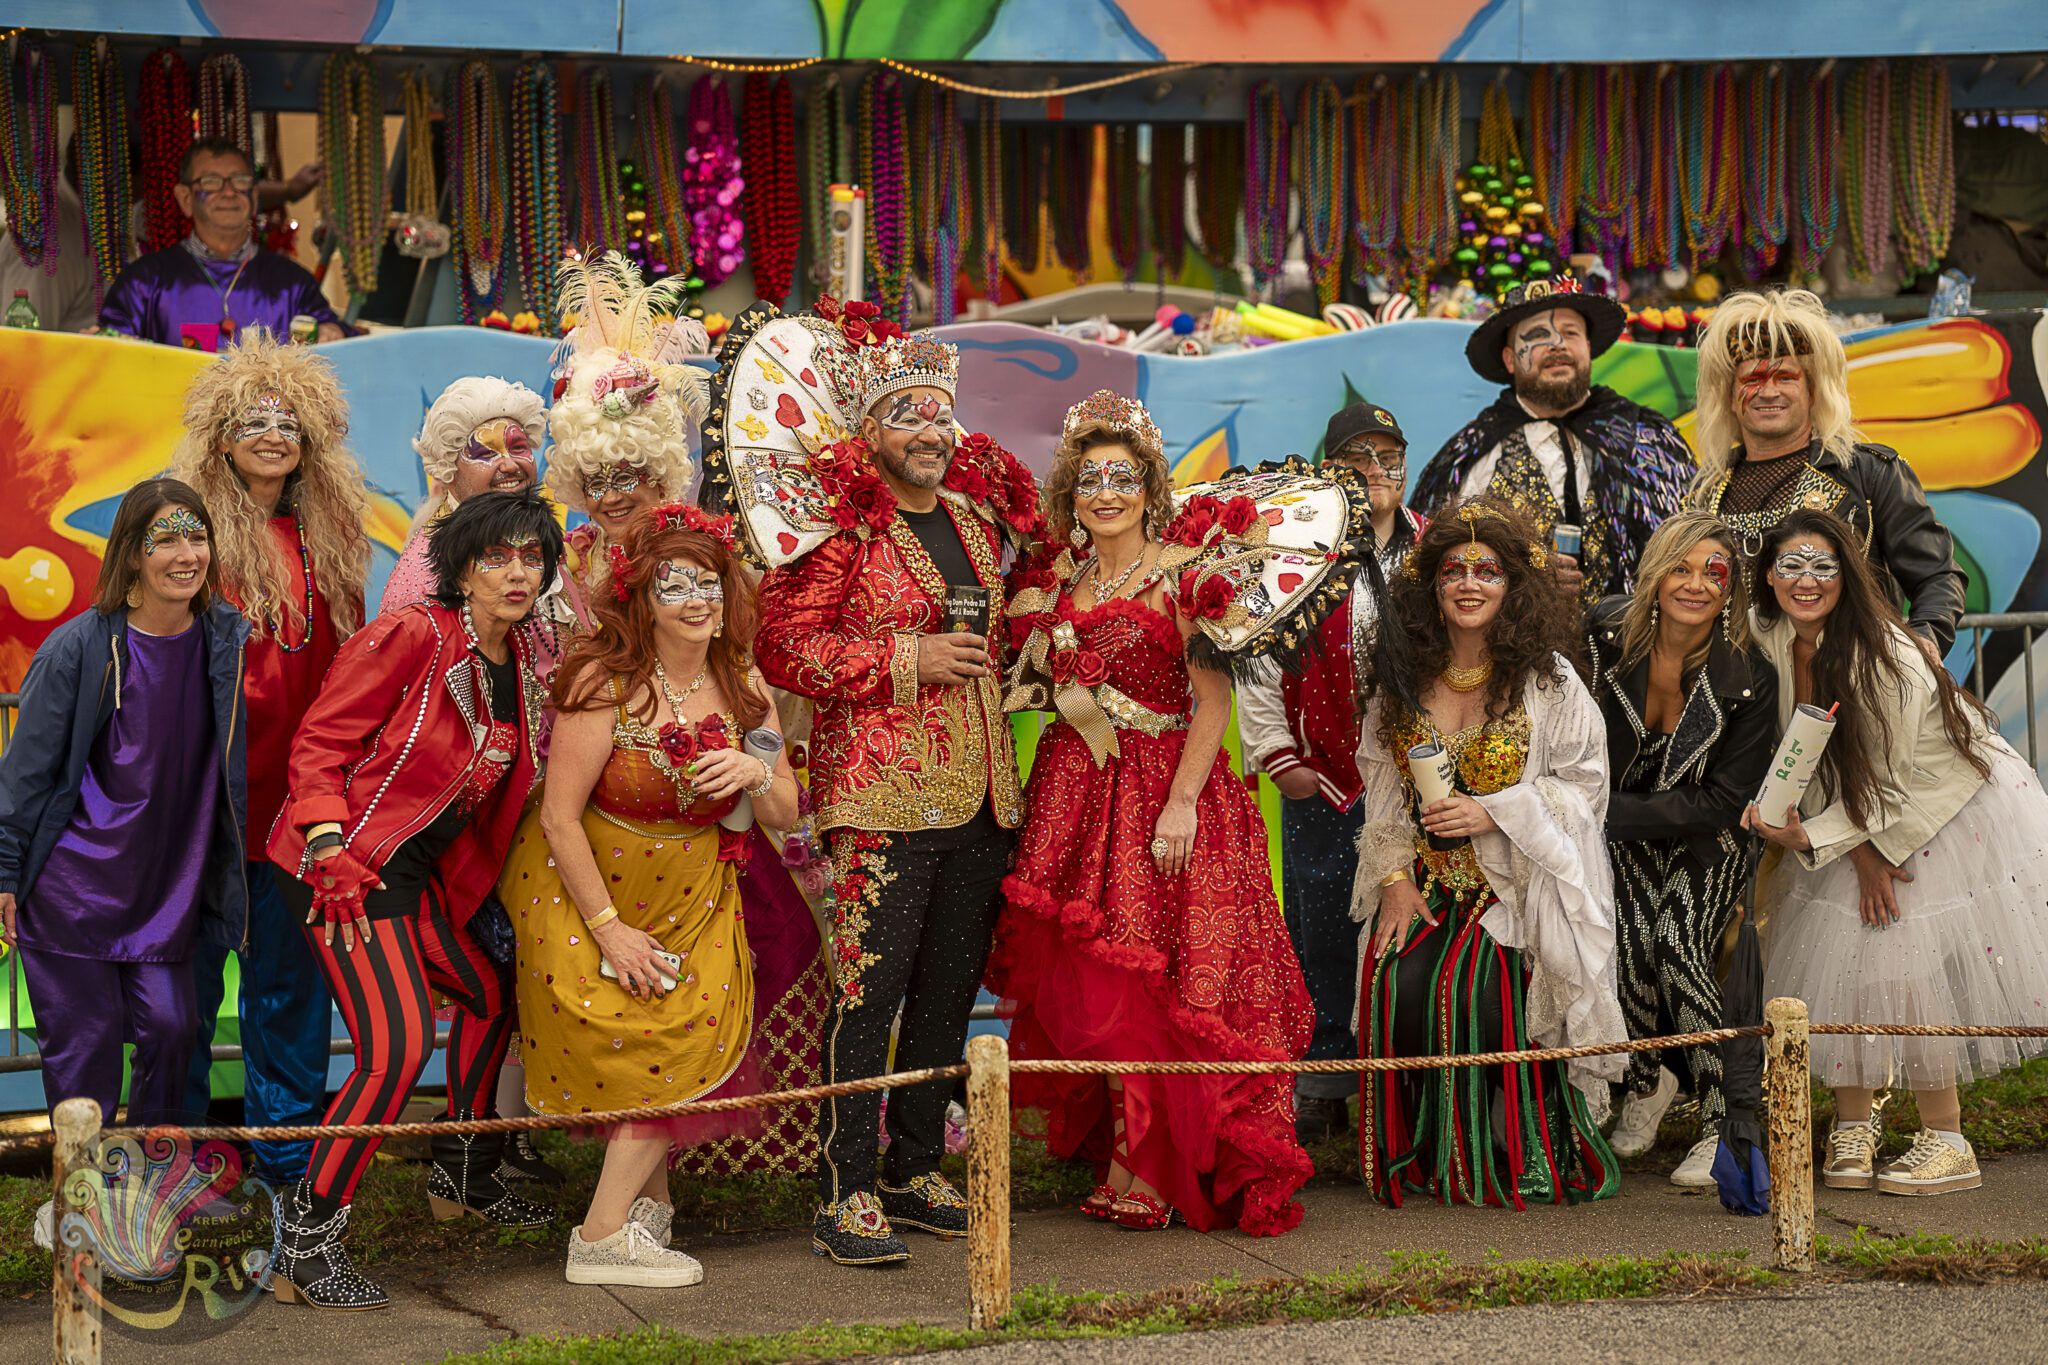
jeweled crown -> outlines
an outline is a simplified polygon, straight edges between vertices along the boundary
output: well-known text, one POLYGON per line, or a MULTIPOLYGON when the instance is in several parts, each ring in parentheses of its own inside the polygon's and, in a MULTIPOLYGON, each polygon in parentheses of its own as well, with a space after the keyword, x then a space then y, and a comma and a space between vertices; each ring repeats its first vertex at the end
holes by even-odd
POLYGON ((894 392, 911 387, 932 387, 943 391, 951 400, 957 388, 959 354, 957 346, 941 341, 929 331, 922 331, 891 339, 881 345, 858 347, 855 356, 860 389, 856 418, 871 413, 878 402, 894 392))
POLYGON ((1062 430, 1063 438, 1085 425, 1096 424, 1117 432, 1155 450, 1163 448, 1163 436, 1144 403, 1105 389, 1096 391, 1071 407, 1065 417, 1062 430))

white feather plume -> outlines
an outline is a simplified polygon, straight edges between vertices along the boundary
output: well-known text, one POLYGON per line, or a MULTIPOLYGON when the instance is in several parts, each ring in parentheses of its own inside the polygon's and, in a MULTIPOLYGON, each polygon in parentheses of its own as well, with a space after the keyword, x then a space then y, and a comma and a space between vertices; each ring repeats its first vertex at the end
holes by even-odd
POLYGON ((565 260, 557 271, 557 312, 577 319, 567 343, 573 358, 609 349, 650 359, 657 343, 655 324, 657 316, 673 315, 680 303, 686 282, 673 276, 650 285, 643 282, 636 266, 622 253, 614 249, 594 258, 565 260))

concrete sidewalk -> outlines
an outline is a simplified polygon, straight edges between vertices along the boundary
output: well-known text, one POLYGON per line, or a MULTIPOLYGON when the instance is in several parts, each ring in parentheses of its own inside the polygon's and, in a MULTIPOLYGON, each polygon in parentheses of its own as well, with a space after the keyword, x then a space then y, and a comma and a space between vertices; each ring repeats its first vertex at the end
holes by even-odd
MULTIPOLYGON (((601 1290, 565 1284, 559 1254, 512 1247, 489 1273, 446 1279, 418 1269, 378 1273, 395 1304, 369 1314, 327 1314, 263 1301, 202 1339, 185 1326, 157 1333, 108 1324, 106 1361, 289 1363, 345 1360, 355 1365, 434 1361, 522 1336, 606 1332, 657 1322, 696 1336, 769 1333, 826 1321, 964 1325, 967 1310, 966 1245, 913 1235, 914 1262, 904 1267, 864 1270, 837 1267, 811 1254, 806 1232, 692 1240, 684 1246, 706 1265, 707 1283, 684 1291, 601 1290)), ((1509 1211, 1417 1205, 1385 1210, 1355 1186, 1319 1186, 1306 1192, 1307 1217, 1296 1231, 1274 1240, 1189 1231, 1139 1233, 1104 1227, 1065 1210, 1021 1215, 1014 1226, 1014 1284, 1055 1284, 1066 1290, 1149 1290, 1231 1274, 1248 1279, 1331 1271, 1382 1260, 1388 1252, 1444 1251, 1458 1261, 1744 1250, 1759 1265, 1769 1257, 1769 1220, 1727 1216, 1712 1196, 1682 1195, 1658 1176, 1633 1176, 1616 1199, 1580 1208, 1509 1211)), ((1843 1236, 1860 1224, 1882 1233, 1925 1231, 2012 1239, 2048 1233, 2048 1215, 2037 1195, 2048 1175, 2048 1154, 1986 1161, 1986 1189, 1955 1196, 1913 1200, 1864 1192, 1819 1191, 1820 1231, 1843 1236)), ((0 1359, 29 1361, 48 1358, 49 1299, 0 1304, 0 1359)))

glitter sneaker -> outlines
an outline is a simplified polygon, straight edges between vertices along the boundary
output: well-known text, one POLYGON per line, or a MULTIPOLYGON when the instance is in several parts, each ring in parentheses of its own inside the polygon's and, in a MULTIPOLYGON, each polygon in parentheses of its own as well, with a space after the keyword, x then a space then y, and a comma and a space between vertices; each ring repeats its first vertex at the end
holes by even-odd
POLYGON ((1878 1142, 1875 1122, 1834 1127, 1827 1137, 1827 1154, 1822 1173, 1822 1182, 1825 1187, 1839 1189, 1866 1189, 1872 1187, 1874 1160, 1878 1142))
POLYGON ((564 1279, 571 1284, 624 1286, 654 1288, 679 1288, 700 1284, 705 1276, 700 1262, 687 1254, 662 1247, 647 1227, 629 1217, 614 1234, 593 1242, 584 1240, 580 1226, 570 1231, 564 1279))
POLYGON ((906 1186, 896 1187, 883 1183, 880 1187, 882 1209, 892 1224, 910 1227, 945 1238, 966 1236, 968 1215, 965 1198, 940 1174, 930 1173, 912 1177, 906 1186))
POLYGON ((821 1205, 814 1220, 813 1252, 843 1265, 872 1265, 906 1261, 911 1258, 907 1247, 895 1234, 880 1203, 868 1191, 856 1191, 834 1204, 821 1205))
POLYGON ((1917 1132, 1910 1150, 1877 1173, 1875 1183, 1880 1192, 1903 1195, 1935 1195, 1982 1187, 1982 1176, 1974 1151, 1966 1141, 1963 1150, 1958 1150, 1931 1130, 1917 1132))

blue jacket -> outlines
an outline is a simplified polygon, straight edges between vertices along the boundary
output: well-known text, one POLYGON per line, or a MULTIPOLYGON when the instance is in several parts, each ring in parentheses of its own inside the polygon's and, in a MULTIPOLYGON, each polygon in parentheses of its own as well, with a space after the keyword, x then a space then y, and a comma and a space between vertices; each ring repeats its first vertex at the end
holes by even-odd
MULTIPOLYGON (((74 812, 95 741, 115 713, 118 672, 128 669, 128 613, 124 608, 108 616, 90 609, 55 630, 37 651, 24 678, 17 724, 0 762, 0 891, 21 898, 31 889, 74 812)), ((247 933, 248 901, 243 830, 247 806, 245 711, 243 693, 243 648, 250 626, 236 607, 217 599, 198 624, 206 632, 207 668, 213 697, 216 734, 223 737, 223 773, 227 800, 217 802, 201 905, 201 930, 212 943, 231 949, 241 948, 247 933)))

